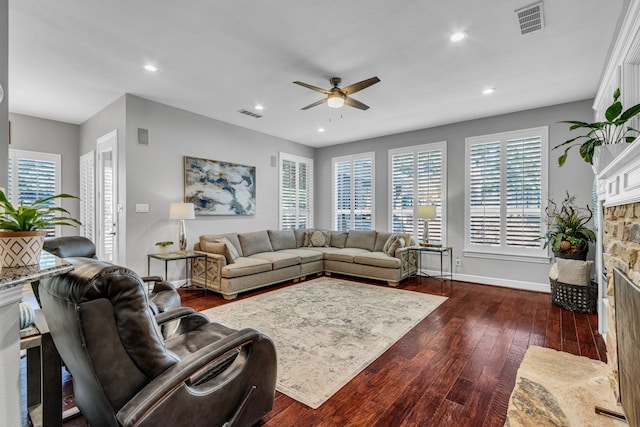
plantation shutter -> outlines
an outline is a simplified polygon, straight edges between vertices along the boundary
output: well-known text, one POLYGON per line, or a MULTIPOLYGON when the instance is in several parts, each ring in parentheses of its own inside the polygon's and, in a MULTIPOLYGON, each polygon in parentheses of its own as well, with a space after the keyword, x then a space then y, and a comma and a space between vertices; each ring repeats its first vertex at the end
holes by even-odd
POLYGON ((506 166, 506 242, 508 246, 540 248, 541 242, 539 238, 542 234, 542 201, 541 182, 542 156, 541 137, 536 137, 511 140, 507 141, 506 166))
POLYGON ((312 215, 312 186, 313 160, 295 156, 280 152, 280 229, 309 228, 313 226, 312 215))
POLYGON ((469 190, 470 196, 468 201, 469 205, 469 239, 472 244, 491 246, 500 246, 501 182, 501 141, 496 141, 471 145, 469 161, 469 190))
POLYGON ((373 228, 374 189, 373 181, 374 177, 373 152, 368 154, 356 157, 334 159, 333 165, 334 195, 334 209, 333 228, 338 231, 359 230, 369 230, 373 228))
POLYGON ((416 210, 419 205, 431 204, 436 206, 436 218, 428 220, 429 242, 443 242, 445 238, 445 232, 443 202, 446 192, 445 155, 446 143, 441 142, 400 149, 390 150, 389 156, 390 160, 391 206, 391 231, 395 233, 409 233, 419 240, 424 240, 424 220, 416 217, 416 210))
POLYGON ((467 225, 465 239, 465 251, 483 253, 490 253, 512 256, 548 257, 540 238, 545 233, 544 212, 546 204, 548 127, 536 128, 499 134, 467 138, 466 142, 467 148, 467 225))
POLYGON ((89 239, 95 242, 95 167, 94 152, 92 151, 80 157, 80 220, 82 224, 80 227, 80 235, 89 239))
MULTIPOLYGON (((15 205, 30 205, 36 200, 52 196, 59 193, 60 156, 56 154, 32 152, 20 150, 9 150, 8 198, 15 205)), ((52 237, 56 235, 56 226, 50 226, 45 229, 46 237, 52 237)), ((45 204, 52 207, 60 205, 59 200, 51 200, 45 204)))

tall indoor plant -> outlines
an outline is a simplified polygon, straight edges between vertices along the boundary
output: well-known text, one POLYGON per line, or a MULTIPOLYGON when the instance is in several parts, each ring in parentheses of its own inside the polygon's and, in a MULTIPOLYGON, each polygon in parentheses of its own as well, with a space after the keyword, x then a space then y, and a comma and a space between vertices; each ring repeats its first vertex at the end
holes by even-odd
POLYGON ((626 125, 628 121, 640 113, 640 104, 635 105, 625 111, 620 100, 620 90, 619 88, 614 91, 613 98, 613 102, 605 111, 605 121, 590 123, 579 121, 565 121, 559 122, 571 124, 570 130, 582 130, 587 132, 584 134, 570 139, 554 147, 555 149, 566 146, 564 152, 558 159, 559 166, 563 166, 566 161, 569 150, 574 147, 579 146, 579 152, 584 161, 595 166, 594 171, 599 172, 596 168, 603 167, 602 163, 597 160, 598 155, 593 155, 598 151, 597 147, 604 147, 621 144, 615 147, 623 150, 626 146, 623 143, 631 143, 640 135, 640 131, 631 127, 626 125))
POLYGON ((13 267, 34 265, 39 263, 45 232, 45 228, 58 225, 75 226, 80 225, 79 221, 71 216, 70 212, 61 207, 52 206, 52 201, 61 198, 78 198, 72 195, 63 193, 39 199, 28 205, 20 205, 16 207, 8 200, 4 192, 0 190, 0 259, 3 267, 13 267))
POLYGON ((567 191, 565 198, 559 205, 552 200, 549 200, 546 210, 547 228, 547 232, 542 238, 544 241, 544 248, 551 247, 555 255, 562 258, 585 259, 589 248, 589 243, 595 241, 595 232, 586 226, 593 217, 593 213, 587 204, 584 208, 576 205, 575 200, 575 196, 570 196, 567 191))

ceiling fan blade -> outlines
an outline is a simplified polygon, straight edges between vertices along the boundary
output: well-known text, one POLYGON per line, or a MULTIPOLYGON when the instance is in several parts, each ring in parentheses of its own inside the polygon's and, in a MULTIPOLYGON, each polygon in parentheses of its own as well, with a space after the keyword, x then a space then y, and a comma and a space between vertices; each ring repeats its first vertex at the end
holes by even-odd
POLYGON ((366 110, 370 107, 350 97, 346 97, 344 101, 345 105, 346 105, 357 108, 362 110, 366 110))
POLYGON ((299 81, 295 81, 292 83, 300 85, 309 89, 325 94, 330 94, 330 91, 325 89, 324 89, 308 84, 299 81))
POLYGON ((379 82, 381 80, 377 77, 373 77, 362 81, 348 86, 340 89, 345 95, 350 95, 366 88, 370 86, 379 82))
POLYGON ((309 105, 305 107, 301 108, 301 110, 306 110, 311 108, 322 104, 327 102, 328 98, 324 98, 320 100, 309 105))

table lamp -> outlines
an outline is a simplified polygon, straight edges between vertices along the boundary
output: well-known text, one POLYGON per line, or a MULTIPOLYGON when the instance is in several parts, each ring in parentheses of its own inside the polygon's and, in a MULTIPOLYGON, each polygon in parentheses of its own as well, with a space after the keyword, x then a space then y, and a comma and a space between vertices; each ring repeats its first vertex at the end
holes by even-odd
POLYGON ((187 247, 187 239, 185 225, 185 220, 195 219, 195 212, 193 203, 181 203, 171 203, 170 208, 170 219, 175 220, 180 220, 179 235, 179 251, 184 252, 187 247))
POLYGON ((424 225, 423 240, 425 244, 428 244, 428 220, 436 218, 436 206, 431 204, 427 204, 425 205, 421 205, 417 206, 416 214, 417 218, 424 220, 424 225))

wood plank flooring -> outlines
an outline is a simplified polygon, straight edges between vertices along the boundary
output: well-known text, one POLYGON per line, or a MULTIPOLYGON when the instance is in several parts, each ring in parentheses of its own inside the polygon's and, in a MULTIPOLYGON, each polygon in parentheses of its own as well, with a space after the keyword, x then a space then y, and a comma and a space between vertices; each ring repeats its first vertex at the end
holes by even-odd
MULTIPOLYGON (((515 382, 516 372, 529 345, 540 345, 606 362, 605 346, 601 336, 597 334, 597 316, 572 313, 551 304, 549 294, 530 292, 447 280, 443 293, 450 298, 415 327, 318 409, 313 410, 277 391, 273 410, 256 425, 263 426, 407 426, 504 426, 508 401, 515 382)), ((206 297, 201 290, 180 289, 183 305, 199 310, 229 303, 220 297, 209 293, 206 297)), ((400 288, 425 293, 442 294, 439 281, 427 278, 414 278, 401 283, 400 288)), ((65 405, 73 403, 69 384, 71 380, 67 373, 65 377, 65 405)), ((85 426, 84 420, 80 417, 64 423, 64 427, 85 426)), ((290 285, 284 284, 239 296, 244 298, 290 285)), ((381 283, 363 281, 377 286, 381 283)))

